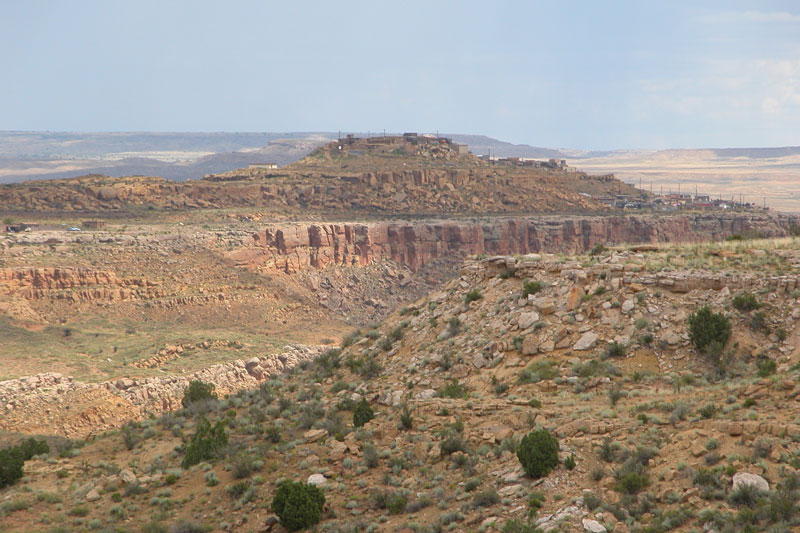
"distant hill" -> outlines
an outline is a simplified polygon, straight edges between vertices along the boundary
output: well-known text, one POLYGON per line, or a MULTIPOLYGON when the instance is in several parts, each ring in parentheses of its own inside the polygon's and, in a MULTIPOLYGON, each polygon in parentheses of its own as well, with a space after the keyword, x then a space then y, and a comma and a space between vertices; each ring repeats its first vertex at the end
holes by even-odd
MULTIPOLYGON (((70 178, 88 174, 102 174, 114 177, 137 175, 159 176, 176 181, 201 178, 208 174, 218 174, 244 167, 251 163, 273 162, 282 166, 298 161, 326 142, 349 133, 364 137, 368 134, 353 132, 226 132, 206 133, 112 132, 90 133, 62 132, 0 132, 0 183, 10 183, 30 180, 70 178)), ((576 149, 557 149, 510 143, 482 135, 443 134, 458 143, 467 144, 472 154, 541 159, 568 159, 572 165, 596 171, 598 162, 603 162, 603 172, 623 171, 633 161, 647 162, 646 166, 660 167, 664 160, 696 159, 700 156, 714 166, 721 161, 733 159, 749 159, 760 166, 766 160, 800 156, 800 147, 736 148, 592 151, 576 149)))
POLYGON ((525 144, 514 144, 481 135, 445 134, 456 142, 469 145, 470 151, 477 155, 487 155, 491 149, 491 155, 499 157, 518 157, 547 159, 552 158, 564 158, 568 156, 565 153, 555 149, 536 147, 525 144))

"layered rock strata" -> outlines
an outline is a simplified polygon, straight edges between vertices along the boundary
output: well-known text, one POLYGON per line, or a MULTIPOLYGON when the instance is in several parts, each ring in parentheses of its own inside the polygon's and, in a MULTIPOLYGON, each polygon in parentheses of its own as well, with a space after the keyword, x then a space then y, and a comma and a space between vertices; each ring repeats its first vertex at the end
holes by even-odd
POLYGON ((332 265, 364 265, 391 259, 415 270, 436 258, 482 254, 569 253, 585 252, 597 244, 679 242, 694 242, 724 239, 735 234, 748 234, 770 237, 786 236, 798 221, 797 217, 766 214, 700 214, 657 217, 651 216, 578 217, 574 218, 497 218, 481 222, 447 221, 377 223, 305 224, 268 227, 253 236, 253 246, 231 254, 241 263, 256 263, 289 272, 332 265))

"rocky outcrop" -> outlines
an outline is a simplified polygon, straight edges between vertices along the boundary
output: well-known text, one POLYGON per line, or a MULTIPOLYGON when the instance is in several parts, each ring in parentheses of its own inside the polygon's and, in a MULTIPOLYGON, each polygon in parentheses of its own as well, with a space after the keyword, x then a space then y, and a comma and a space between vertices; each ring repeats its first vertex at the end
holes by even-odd
POLYGON ((289 208, 335 212, 343 210, 377 213, 396 212, 434 215, 440 213, 490 213, 606 211, 607 207, 578 192, 586 188, 609 192, 625 185, 577 173, 488 168, 408 168, 401 162, 403 170, 388 169, 380 172, 360 172, 331 167, 319 169, 280 169, 267 174, 238 171, 229 176, 177 183, 154 177, 109 178, 102 176, 91 176, 68 180, 36 182, 0 186, 0 204, 9 210, 68 211, 82 210, 107 211, 146 206, 163 209, 255 207, 285 211, 289 208))
POLYGON ((30 300, 48 299, 53 300, 66 300, 70 302, 93 301, 99 300, 110 301, 121 301, 155 296, 159 293, 154 288, 156 284, 145 279, 129 278, 120 278, 112 271, 77 268, 46 267, 48 268, 0 268, 0 292, 30 300))
POLYGON ((236 251, 231 255, 242 263, 256 263, 289 272, 332 265, 364 265, 390 259, 416 270, 433 259, 478 254, 576 253, 588 250, 597 244, 677 242, 694 242, 723 239, 734 234, 750 233, 771 237, 784 236, 797 221, 795 216, 754 214, 710 214, 663 216, 628 216, 553 218, 499 218, 482 222, 442 221, 391 223, 356 223, 271 226, 253 236, 253 248, 236 251))
POLYGON ((120 426, 129 420, 143 417, 150 413, 161 413, 180 408, 183 393, 191 380, 198 380, 214 384, 220 397, 246 389, 256 387, 262 382, 320 354, 325 347, 296 345, 289 347, 282 353, 215 365, 190 374, 147 378, 124 378, 101 383, 85 383, 57 373, 46 373, 0 382, 0 429, 34 434, 55 434, 71 437, 82 437, 120 426))

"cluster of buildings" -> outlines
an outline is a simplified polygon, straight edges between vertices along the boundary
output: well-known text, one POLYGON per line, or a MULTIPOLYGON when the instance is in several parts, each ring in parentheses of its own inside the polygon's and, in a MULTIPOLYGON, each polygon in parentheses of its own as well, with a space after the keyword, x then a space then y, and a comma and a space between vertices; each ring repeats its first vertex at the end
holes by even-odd
POLYGON ((419 134, 415 132, 405 132, 402 137, 394 136, 357 137, 352 134, 347 134, 345 137, 338 140, 339 149, 364 149, 396 144, 399 142, 407 142, 415 146, 445 146, 451 149, 459 155, 469 154, 468 145, 456 143, 450 138, 427 134, 419 134))
POLYGON ((634 209, 671 211, 678 210, 747 210, 759 208, 755 204, 734 199, 726 200, 720 197, 715 199, 708 195, 675 194, 671 193, 664 195, 630 195, 622 194, 592 197, 596 201, 620 209, 634 209))
POLYGON ((550 159, 546 161, 538 160, 529 158, 515 157, 496 158, 489 155, 481 155, 480 159, 486 161, 491 165, 510 166, 528 167, 577 172, 575 168, 568 166, 566 160, 562 159, 550 159))
MULTIPOLYGON (((14 233, 29 232, 39 230, 55 230, 80 231, 80 228, 73 226, 67 227, 67 224, 53 225, 41 225, 35 222, 21 222, 17 223, 9 223, 5 224, 5 233, 14 233)), ((95 230, 104 228, 106 224, 104 220, 85 220, 81 222, 81 228, 86 229, 95 230)))

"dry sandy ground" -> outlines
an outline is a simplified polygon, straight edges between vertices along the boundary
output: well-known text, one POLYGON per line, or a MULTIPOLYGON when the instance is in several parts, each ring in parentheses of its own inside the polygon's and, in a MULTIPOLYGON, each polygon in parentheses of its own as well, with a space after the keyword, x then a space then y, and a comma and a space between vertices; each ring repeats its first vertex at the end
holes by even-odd
POLYGON ((664 151, 632 151, 616 152, 603 157, 572 160, 570 164, 590 173, 614 173, 625 182, 639 186, 640 180, 643 188, 657 192, 678 192, 678 186, 684 192, 710 194, 716 197, 739 199, 740 195, 747 201, 762 205, 766 200, 766 205, 774 209, 789 212, 800 212, 800 156, 795 155, 775 158, 721 157, 710 150, 668 150, 664 151))

